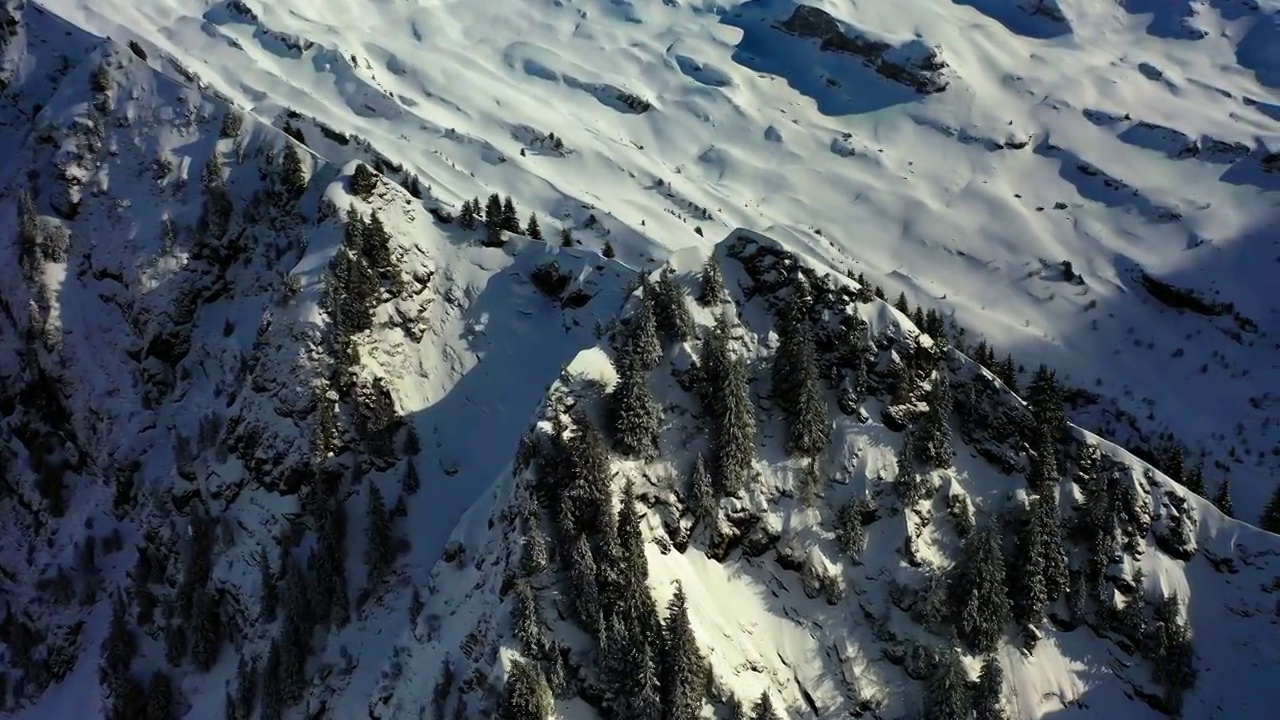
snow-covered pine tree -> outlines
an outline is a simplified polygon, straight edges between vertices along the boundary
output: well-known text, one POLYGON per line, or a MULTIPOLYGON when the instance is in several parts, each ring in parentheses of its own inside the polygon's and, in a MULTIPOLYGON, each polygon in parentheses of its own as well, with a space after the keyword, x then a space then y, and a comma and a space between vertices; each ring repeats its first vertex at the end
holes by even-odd
POLYGON ((658 430, 661 419, 661 409, 654 399, 649 386, 649 370, 646 364, 649 358, 643 356, 653 349, 643 347, 650 335, 641 327, 634 327, 617 356, 617 381, 607 397, 608 418, 615 446, 623 455, 649 461, 658 455, 658 430))
POLYGON ((1060 480, 1060 475, 1058 470, 1056 445, 1048 433, 1037 431, 1036 436, 1038 444, 1030 455, 1030 467, 1027 477, 1028 484, 1034 492, 1045 492, 1057 486, 1060 480))
POLYGON ((1214 494, 1212 501, 1215 506, 1221 512, 1229 517, 1234 517, 1230 483, 1230 479, 1224 479, 1214 494))
POLYGON ((502 200, 498 193, 492 193, 487 200, 484 209, 484 223, 487 230, 492 231, 501 230, 503 225, 503 205, 502 200))
POLYGON ((346 572, 346 505, 331 499, 325 499, 318 519, 317 537, 312 556, 315 578, 315 611, 317 621, 327 626, 331 622, 339 628, 345 627, 350 618, 349 601, 346 572))
POLYGON ((524 552, 522 558, 522 569, 526 576, 531 577, 538 575, 547 568, 549 561, 549 552, 546 537, 543 532, 540 518, 536 510, 532 510, 525 515, 524 552))
POLYGON ((726 291, 724 279, 718 258, 713 254, 704 262, 700 277, 700 290, 697 301, 701 305, 708 306, 722 302, 726 295, 726 291))
POLYGON ((1280 485, 1278 485, 1263 510, 1259 520, 1258 527, 1273 533, 1280 534, 1280 485))
POLYGON ((499 720, 548 720, 554 709, 554 699, 546 679, 541 670, 535 663, 523 660, 516 660, 510 668, 499 704, 497 713, 499 720))
POLYGON ((410 496, 416 495, 421 486, 419 474, 415 457, 411 455, 407 461, 402 481, 402 489, 404 493, 410 496))
POLYGON ((952 395, 945 367, 940 367, 934 375, 927 398, 928 410, 917 422, 908 435, 911 444, 909 451, 913 461, 931 470, 950 467, 954 455, 951 432, 950 421, 952 410, 952 395))
POLYGON ((662 647, 663 651, 660 676, 663 699, 663 720, 697 720, 704 706, 706 694, 705 661, 699 648, 689 619, 687 598, 681 585, 677 583, 675 592, 667 607, 667 618, 664 628, 662 647))
POLYGON ((367 487, 367 529, 365 562, 367 571, 367 582, 370 587, 378 584, 384 578, 394 559, 394 536, 391 524, 391 519, 387 511, 382 493, 375 482, 369 481, 367 487))
POLYGON ((561 533, 571 536, 577 533, 596 533, 613 521, 611 494, 612 471, 607 448, 598 430, 584 413, 576 412, 571 420, 576 431, 568 441, 561 471, 565 476, 565 485, 557 499, 559 503, 557 518, 561 533))
POLYGON ((1007 716, 1005 711, 1003 697, 1003 670, 996 656, 992 655, 985 659, 976 684, 973 690, 973 702, 974 720, 1006 720, 1007 716))
POLYGON ((1187 469, 1181 482, 1190 491, 1201 497, 1207 497, 1207 488, 1204 479, 1203 466, 1198 463, 1187 469))
POLYGON ((127 607, 122 596, 118 592, 113 599, 111 616, 107 633, 101 644, 101 663, 98 670, 100 686, 107 701, 107 720, 135 720, 145 709, 145 691, 133 675, 132 664, 137 654, 138 646, 137 639, 127 621, 127 607))
POLYGON ((987 524, 974 532, 962 545, 959 559, 950 572, 948 593, 958 634, 962 641, 974 651, 991 652, 996 649, 1010 618, 1010 603, 1006 586, 1006 572, 999 534, 993 524, 987 524))
POLYGON ((925 690, 925 716, 930 720, 972 720, 972 705, 970 681, 958 651, 954 648, 948 647, 938 653, 937 661, 927 679, 925 690))
POLYGON ((657 330, 665 342, 682 342, 691 337, 694 324, 686 302, 686 293, 674 280, 674 271, 668 265, 661 272, 657 281, 652 287, 656 324, 657 330))
POLYGON ((830 438, 830 427, 825 399, 821 391, 812 323, 808 316, 808 309, 812 303, 808 286, 802 277, 791 282, 792 298, 781 307, 776 325, 779 336, 779 346, 775 353, 771 370, 774 399, 783 411, 788 429, 786 449, 792 455, 815 456, 825 448, 830 438))
POLYGON ((143 720, 175 720, 176 715, 174 706, 175 702, 173 681, 163 669, 155 669, 151 675, 146 691, 147 701, 143 720))
POLYGON ((537 596, 532 586, 527 579, 521 578, 516 581, 513 593, 514 599, 514 624, 513 635, 520 641, 522 650, 525 655, 532 658, 543 658, 549 647, 546 631, 542 618, 537 596))
POLYGON ((868 339, 868 324, 856 315, 843 321, 843 338, 838 349, 837 363, 845 371, 839 387, 838 402, 840 411, 847 416, 856 414, 864 401, 868 386, 867 367, 870 351, 868 339))
POLYGON ((860 502, 851 497, 841 506, 836 515, 834 532, 837 543, 850 560, 857 563, 865 547, 865 534, 862 517, 860 502))
POLYGON ((645 372, 654 369, 662 359, 662 345, 658 335, 654 302, 650 293, 646 292, 641 296, 639 307, 626 327, 622 340, 623 349, 645 372))
POLYGON ((543 240, 543 236, 537 217, 536 213, 531 213, 527 222, 525 229, 524 234, 532 239, 540 241, 543 240))
POLYGON ((715 423, 714 445, 716 449, 716 474, 720 496, 732 496, 741 491, 748 483, 756 456, 756 439, 757 425, 754 404, 749 396, 750 382, 745 359, 731 355, 726 360, 716 386, 716 406, 720 411, 715 423))
POLYGON ((518 234, 521 230, 518 213, 511 195, 507 195, 504 200, 502 205, 500 226, 502 230, 518 234))
POLYGON ((713 534, 717 511, 717 499, 714 492, 710 475, 707 470, 702 454, 698 454, 695 460, 690 485, 689 497, 687 508, 694 518, 695 526, 700 524, 713 534))
POLYGON ((1153 678, 1166 687, 1165 701, 1173 711, 1180 714, 1184 692, 1194 687, 1198 675, 1190 631, 1183 616, 1178 596, 1174 594, 1164 598, 1156 607, 1153 623, 1150 630, 1150 652, 1154 667, 1153 678))
POLYGON ((767 690, 764 690, 754 705, 751 712, 751 720, 781 720, 777 712, 774 708, 772 699, 767 690))
POLYGON ((1052 488, 1032 498, 1025 519, 1018 535, 1017 550, 1017 561, 1013 568, 1014 614, 1019 621, 1029 625, 1037 625, 1043 621, 1046 607, 1066 591, 1068 579, 1068 567, 1061 529, 1061 521, 1052 488))
POLYGON ((567 558, 573 608, 580 624, 590 632, 599 632, 602 612, 597 581, 597 568, 589 541, 585 535, 580 534, 570 540, 567 558))
POLYGON ((470 200, 464 200, 459 212, 458 219, 460 227, 464 230, 469 231, 474 230, 477 226, 478 218, 478 214, 470 200))

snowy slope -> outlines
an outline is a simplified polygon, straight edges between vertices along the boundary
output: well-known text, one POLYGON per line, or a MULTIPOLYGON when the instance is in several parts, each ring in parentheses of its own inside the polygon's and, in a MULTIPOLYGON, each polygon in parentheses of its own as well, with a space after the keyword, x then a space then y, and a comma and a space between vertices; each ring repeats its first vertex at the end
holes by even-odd
MULTIPOLYGON (((938 308, 1029 368, 1047 361, 1079 387, 1107 399, 1080 418, 1126 443, 1139 440, 1112 407, 1126 411, 1151 443, 1163 428, 1225 465, 1243 506, 1261 503, 1277 470, 1275 411, 1276 294, 1264 292, 1275 261, 1280 108, 1274 48, 1279 16, 1274 2, 1154 3, 1013 2, 811 3, 834 19, 787 25, 798 4, 789 1, 633 3, 596 0, 522 2, 228 3, 49 0, 44 4, 91 31, 170 52, 256 116, 283 126, 286 108, 372 142, 380 151, 415 171, 448 202, 497 190, 542 213, 584 222, 587 202, 612 230, 623 261, 710 241, 732 227, 783 228, 797 247, 835 245, 870 276, 883 277, 887 293, 938 308), (1242 333, 1233 319, 1172 310, 1142 290, 1141 272, 1235 307, 1257 330, 1242 333), (936 47, 943 91, 925 95, 883 74, 884 62, 910 65, 927 56, 936 47), (843 54, 833 31, 885 44, 882 55, 843 54), (563 137, 567 156, 527 147, 533 132, 563 137), (1056 265, 1069 260, 1083 284, 1063 284, 1056 265), (653 104, 641 114, 618 99, 625 92, 653 104), (815 38, 784 32, 784 27, 810 27, 815 38)), ((307 122, 294 122, 312 142, 324 143, 307 122)), ((1210 489, 1228 472, 1210 468, 1210 489)))
MULTIPOLYGON (((98 664, 116 592, 124 593, 140 648, 131 670, 142 681, 163 668, 177 685, 174 717, 222 717, 241 662, 264 663, 286 622, 263 614, 263 571, 286 584, 290 562, 312 575, 325 561, 316 505, 343 507, 349 623, 315 633, 307 689, 288 712, 312 717, 429 717, 445 662, 457 671, 446 710, 489 718, 513 646, 507 582, 520 552, 530 472, 516 452, 531 416, 612 377, 603 336, 631 291, 636 270, 671 260, 685 284, 712 244, 739 226, 760 229, 820 268, 867 275, 893 298, 900 292, 1031 368, 1043 360, 1097 399, 1072 417, 1112 441, 1150 443, 1164 428, 1210 458, 1209 487, 1230 476, 1239 516, 1254 521, 1278 471, 1276 295, 1269 291, 1280 220, 1280 104, 1275 3, 1093 6, 1076 2, 909 3, 909 9, 820 2, 824 14, 786 2, 608 2, 144 3, 9 0, 2 5, 0 246, 20 257, 23 190, 33 197, 43 259, 0 267, 0 504, 2 713, 33 719, 97 717, 103 705, 98 664), (335 312, 325 300, 351 208, 386 225, 394 270, 378 289, 372 329, 355 334, 352 365, 334 350, 335 312), (499 192, 539 215, 550 244, 513 235, 498 249, 452 220, 463 200, 499 192), (209 669, 165 658, 192 587, 216 598, 223 641, 209 669), (373 486, 392 508, 397 558, 386 578, 371 580, 364 541, 373 486), (220 232, 209 230, 212 157, 232 211, 220 232), (211 568, 191 579, 204 517, 216 519, 211 568), (554 260, 567 285, 547 297, 533 277, 554 260), (333 456, 317 452, 325 410, 336 400, 333 456), (359 162, 380 170, 373 193, 356 191, 359 162), (142 622, 141 589, 158 603, 155 622, 142 622), (555 247, 560 228, 572 230, 574 247, 555 247)), ((912 641, 941 640, 898 616, 880 638, 862 620, 887 613, 893 581, 917 585, 922 575, 894 552, 921 519, 891 513, 869 528, 869 555, 861 566, 841 560, 829 537, 832 512, 852 492, 878 498, 892 478, 897 441, 870 401, 868 424, 841 417, 828 462, 837 477, 815 510, 788 496, 798 473, 776 453, 777 420, 762 422, 763 482, 745 501, 768 533, 803 537, 806 563, 844 579, 851 593, 834 605, 806 597, 787 553, 714 561, 698 548, 674 550, 671 524, 699 435, 683 420, 666 428, 662 462, 617 467, 640 480, 654 598, 662 605, 679 579, 721 694, 751 699, 766 688, 796 716, 836 717, 856 707, 899 718, 919 710, 918 682, 886 657, 912 641)), ((1186 705, 1190 718, 1260 714, 1273 703, 1274 537, 1227 519, 1118 448, 1102 444, 1151 505, 1155 529, 1116 571, 1118 586, 1141 564, 1151 602, 1172 590, 1188 601, 1200 678, 1186 705), (1190 518, 1196 552, 1186 561, 1160 550, 1161 528, 1174 516, 1190 518)), ((1120 637, 1054 629, 1025 657, 1010 642, 1000 653, 1017 717, 1144 717, 1156 711, 1136 697, 1160 690, 1120 637)), ((958 468, 942 484, 990 516, 1020 506, 1019 485, 958 444, 958 468)), ((747 304, 745 348, 764 361, 770 324, 759 303, 747 304)), ((955 557, 956 538, 946 530, 922 531, 920 553, 939 567, 955 557)), ((550 626, 588 669, 592 641, 561 618, 550 626)), ((876 330, 913 334, 885 304, 859 306, 876 330)), ((688 395, 664 380, 661 399, 694 413, 688 395)), ((563 700, 565 717, 592 717, 587 699, 563 700)), ((550 579, 537 587, 549 604, 563 591, 550 579)))

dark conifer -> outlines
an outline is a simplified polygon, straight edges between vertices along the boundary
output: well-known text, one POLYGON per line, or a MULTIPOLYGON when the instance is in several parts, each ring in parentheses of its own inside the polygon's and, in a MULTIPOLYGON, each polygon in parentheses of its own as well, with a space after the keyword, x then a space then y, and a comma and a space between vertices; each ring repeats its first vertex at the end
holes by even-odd
POLYGON ((548 648, 548 640, 542 618, 537 596, 533 588, 527 580, 522 578, 516 581, 514 593, 515 609, 513 634, 521 643, 521 648, 525 655, 535 658, 543 657, 548 648))
POLYGON ((726 293, 725 284, 718 259, 713 253, 705 262, 702 269, 700 279, 701 283, 700 292, 696 302, 702 305, 707 306, 719 303, 725 299, 726 293))
POLYGON ((623 455, 649 461, 658 455, 658 429, 661 419, 660 408, 653 398, 648 384, 649 372, 643 368, 633 343, 629 343, 618 359, 618 377, 614 387, 608 396, 608 414, 615 446, 623 455))
POLYGON ((865 533, 862 517, 862 504, 851 496, 840 508, 836 516, 834 532, 837 543, 844 552, 853 562, 857 563, 865 547, 865 533))
POLYGON ((512 198, 509 194, 503 201, 500 220, 501 228, 505 231, 515 233, 519 233, 521 230, 518 214, 512 198))
POLYGON ((498 707, 498 720, 547 720, 554 708, 554 701, 546 679, 541 670, 536 664, 518 659, 511 667, 503 689, 503 694, 498 707))
POLYGON ((777 712, 774 708, 772 700, 767 690, 764 690, 753 707, 751 714, 751 720, 781 720, 777 712))
POLYGON ((972 720, 972 703, 969 677, 964 667, 959 654, 954 648, 945 648, 939 654, 938 659, 927 680, 925 694, 926 717, 930 720, 972 720))
POLYGON ((1061 533, 1061 523, 1054 494, 1050 490, 1032 498, 1028 512, 1018 536, 1017 561, 1013 569, 1014 589, 1014 612, 1019 621, 1031 625, 1036 625, 1043 621, 1046 607, 1065 592, 1068 580, 1068 566, 1061 533))
POLYGON ((1224 479, 1213 496, 1213 504, 1225 515, 1229 517, 1234 517, 1230 483, 1230 479, 1224 479))
POLYGON ((683 342, 691 336, 693 331, 693 321, 687 305, 685 292, 674 280, 674 271, 667 266, 660 274, 658 280, 652 288, 656 326, 659 333, 666 342, 683 342))
POLYGON ((667 618, 663 635, 663 660, 661 670, 661 682, 664 710, 663 720, 697 720, 705 703, 705 661, 699 648, 690 623, 687 599, 682 587, 678 583, 675 592, 667 607, 667 618))
POLYGON ((533 240, 543 241, 543 235, 540 226, 538 222, 536 213, 531 213, 530 215, 524 233, 533 240))
POLYGON ((478 214, 471 200, 464 200, 459 213, 458 220, 461 228, 468 231, 473 230, 477 227, 478 218, 478 214))
POLYGON ((692 515, 696 525, 700 525, 710 532, 714 532, 717 512, 717 500, 713 489, 710 475, 707 471, 703 457, 700 453, 696 458, 692 475, 687 509, 692 515))
POLYGON ((1259 527, 1271 533, 1280 534, 1280 486, 1277 487, 1263 510, 1259 520, 1259 527))
POLYGON ((1006 587, 1005 565, 999 536, 994 526, 989 525, 976 531, 964 541, 958 561, 950 573, 948 594, 952 602, 955 622, 959 637, 972 649, 979 652, 993 652, 998 645, 1010 618, 1010 604, 1006 587))
POLYGON ((368 505, 367 516, 367 540, 365 561, 369 586, 376 585, 384 578, 394 559, 394 536, 391 524, 391 519, 387 512, 382 494, 376 483, 370 481, 368 485, 367 500, 368 505))
POLYGON ((1149 642, 1154 669, 1153 678, 1166 687, 1165 700, 1175 714, 1180 714, 1184 693, 1195 686, 1198 674, 1190 631, 1183 617, 1178 597, 1173 595, 1163 599, 1156 609, 1149 642))

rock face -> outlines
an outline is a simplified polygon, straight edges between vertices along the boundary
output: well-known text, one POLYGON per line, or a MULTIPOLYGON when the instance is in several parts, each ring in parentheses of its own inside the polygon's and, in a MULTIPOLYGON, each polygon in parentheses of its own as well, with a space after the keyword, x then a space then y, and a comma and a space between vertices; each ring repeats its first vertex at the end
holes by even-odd
POLYGON ((807 5, 799 5, 788 18, 777 25, 779 29, 794 35, 818 40, 822 51, 846 53, 860 57, 879 74, 891 80, 908 86, 923 94, 940 93, 949 87, 950 81, 946 74, 948 66, 941 58, 940 48, 915 40, 897 46, 861 33, 847 31, 832 15, 821 9, 807 5))

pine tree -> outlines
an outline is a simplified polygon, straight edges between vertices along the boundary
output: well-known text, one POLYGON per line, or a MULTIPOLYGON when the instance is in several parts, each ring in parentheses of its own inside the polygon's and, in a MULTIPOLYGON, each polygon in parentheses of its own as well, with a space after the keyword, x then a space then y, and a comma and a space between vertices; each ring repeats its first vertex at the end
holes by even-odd
POLYGON ((405 493, 410 496, 416 495, 420 488, 420 480, 415 457, 411 456, 407 462, 402 482, 402 488, 405 493))
POLYGON ((30 281, 34 280, 39 270, 42 259, 40 249, 41 241, 38 217, 36 207, 29 189, 23 188, 19 194, 17 215, 19 231, 18 237, 19 263, 24 276, 30 281))
POLYGON ((548 648, 548 641, 536 594, 528 581, 520 578, 515 584, 514 595, 515 605, 513 634, 521 643, 521 648, 525 655, 535 658, 543 657, 548 648))
POLYGON ((364 230, 361 240, 362 253, 370 267, 385 278, 389 278, 391 273, 396 269, 391 250, 391 237, 384 224, 377 210, 374 210, 364 230))
POLYGON ((652 313, 642 313, 644 320, 637 319, 637 325, 631 329, 618 357, 617 380, 607 399, 609 421, 616 446, 622 454, 649 461, 658 455, 658 430, 661 419, 661 409, 653 398, 649 385, 649 361, 653 348, 644 346, 651 340, 656 342, 656 335, 652 331, 652 313))
POLYGON ((522 568, 526 576, 531 577, 538 575, 547 568, 549 561, 547 540, 542 530, 540 519, 536 512, 530 512, 526 517, 526 531, 524 541, 524 553, 522 559, 522 568))
POLYGON ((663 707, 657 672, 651 649, 648 643, 640 642, 639 663, 632 668, 627 685, 620 694, 619 711, 615 716, 621 720, 656 720, 662 718, 663 707))
POLYGON ((531 213, 525 228, 525 235, 534 240, 542 241, 544 238, 540 226, 538 222, 536 213, 531 213))
POLYGON ((137 654, 138 648, 137 638, 128 624, 126 607, 123 597, 118 594, 113 599, 111 619, 101 646, 101 663, 99 667, 99 682, 104 694, 110 700, 111 720, 126 720, 131 712, 137 710, 138 700, 137 683, 132 674, 132 663, 137 654))
POLYGON ((674 280, 674 272, 668 265, 660 274, 657 282, 652 288, 653 293, 656 328, 666 342, 683 342, 691 336, 693 331, 693 321, 687 305, 685 292, 674 280))
POLYGON ((384 578, 394 559, 394 550, 393 545, 394 537, 390 518, 387 512, 382 494, 376 483, 370 481, 368 485, 367 539, 365 563, 367 568, 368 584, 372 586, 377 584, 384 578))
POLYGON ((809 295, 806 283, 801 278, 792 282, 793 295, 780 314, 777 325, 780 339, 772 367, 773 393, 775 399, 782 408, 788 429, 786 448, 789 454, 813 456, 821 452, 829 442, 830 428, 825 400, 821 394, 812 324, 808 317, 809 295))
POLYGON ((700 292, 696 302, 704 306, 708 306, 722 302, 725 298, 726 294, 725 284, 718 258, 713 253, 704 263, 700 277, 700 292))
POLYGON ((281 648, 278 639, 273 639, 270 645, 262 673, 260 700, 260 720, 280 720, 286 705, 282 685, 281 648))
POLYGON ((1213 504, 1225 515, 1229 517, 1234 517, 1230 483, 1230 479, 1224 479, 1213 496, 1213 504))
POLYGON ((953 648, 945 648, 940 652, 936 663, 926 682, 925 695, 926 716, 931 720, 971 720, 971 712, 972 704, 969 678, 958 652, 953 648))
POLYGON ((330 277, 327 284, 328 298, 328 309, 340 334, 347 339, 355 334, 372 328, 374 312, 379 290, 379 280, 362 255, 346 245, 335 254, 330 270, 330 277))
POLYGON ((978 681, 973 690, 973 720, 1006 720, 1005 707, 1005 670, 1001 669, 1000 662, 992 654, 982 665, 982 670, 978 675, 978 681))
POLYGON ((599 590, 597 582, 597 568, 589 542, 585 535, 580 534, 571 540, 567 556, 570 584, 572 591, 571 597, 574 609, 579 621, 586 630, 594 632, 599 630, 602 609, 599 598, 599 590))
POLYGON ((1062 389, 1057 380, 1056 373, 1042 363, 1035 373, 1028 389, 1028 403, 1038 432, 1045 437, 1043 445, 1055 449, 1065 433, 1067 424, 1062 389))
POLYGON ((1181 711, 1183 693, 1195 686, 1198 674, 1190 631, 1183 618, 1177 594, 1165 598, 1157 605, 1149 643, 1154 667, 1153 678, 1166 687, 1166 703, 1177 713, 1181 711))
POLYGON ((1270 499, 1264 508, 1259 520, 1258 527, 1272 533, 1280 534, 1280 486, 1277 486, 1270 499))
POLYGON ((338 443, 336 396, 330 389, 328 381, 322 381, 316 389, 315 396, 316 403, 315 426, 313 432, 313 461, 317 464, 325 463, 334 453, 338 443))
POLYGON ((351 178, 351 184, 352 194, 364 200, 369 200, 372 194, 377 189, 377 177, 364 162, 359 162, 354 169, 351 178))
POLYGON ((851 497, 840 507, 835 520, 835 537, 839 546, 852 561, 858 562, 861 554, 865 548, 865 532, 863 524, 861 503, 851 497))
POLYGON ((503 205, 501 197, 497 193, 493 193, 489 197, 484 208, 484 222, 486 229, 492 231, 501 229, 503 225, 503 205))
POLYGON ((1199 496, 1204 497, 1208 494, 1204 479, 1202 466, 1198 463, 1187 470, 1182 480, 1182 484, 1189 490, 1199 496))
POLYGON ((312 556, 312 564, 315 569, 315 607, 316 620, 327 626, 331 622, 339 628, 345 627, 350 617, 346 570, 346 505, 331 499, 325 501, 318 518, 317 539, 312 556))
POLYGON ((754 705, 751 712, 751 720, 781 720, 776 710, 774 709, 772 700, 767 690, 762 692, 759 698, 754 705))
POLYGON ((904 293, 900 293, 894 304, 894 308, 900 312, 905 316, 910 316, 910 307, 904 293))
POLYGON ((499 720, 546 720, 554 711, 554 699, 546 679, 541 670, 536 664, 518 659, 510 669, 499 705, 497 713, 499 720))
POLYGON ((1016 394, 1019 393, 1018 370, 1016 363, 1011 355, 1006 355, 1005 359, 992 369, 997 378, 1012 392, 1016 394))
POLYGON ((950 420, 952 409, 952 396, 945 368, 936 373, 928 395, 928 410, 912 429, 908 436, 910 444, 908 451, 913 461, 931 470, 945 468, 951 465, 954 454, 952 443, 950 420))
MULTIPOLYGON (((256 665, 246 656, 242 655, 237 663, 236 682, 236 691, 233 703, 236 717, 240 720, 250 720, 257 697, 258 687, 258 675, 256 665)), ((230 698, 228 704, 232 704, 230 698)))
POLYGON ((301 699, 306 683, 305 664, 311 653, 315 618, 311 604, 312 594, 300 564, 291 558, 286 562, 282 596, 285 602, 280 635, 280 648, 278 660, 279 695, 283 708, 301 699))
POLYGON ((733 496, 745 487, 756 457, 756 437, 757 427, 754 404, 749 396, 750 387, 746 361, 742 358, 729 356, 717 385, 717 405, 720 411, 715 427, 716 464, 719 493, 723 496, 733 496))
POLYGON ((710 531, 714 531, 714 525, 717 513, 717 501, 712 488, 711 479, 706 467, 703 457, 700 453, 695 460, 691 481, 688 505, 687 509, 692 515, 696 523, 701 524, 710 531))
POLYGON ((632 317, 623 338, 623 351, 644 371, 655 369, 662 360, 662 343, 658 338, 658 327, 652 299, 647 292, 640 300, 640 306, 632 317))
POLYGON ((959 559, 952 571, 949 580, 949 596, 952 600, 954 617, 959 637, 973 650, 981 652, 993 652, 1003 635, 1010 618, 1010 604, 1006 588, 1004 560, 997 531, 989 525, 974 532, 962 545, 959 559))
POLYGON ((1051 490, 1033 497, 1018 538, 1017 549, 1017 562, 1013 569, 1015 595, 1014 612, 1019 621, 1031 625, 1037 625, 1043 621, 1045 608, 1067 590, 1068 566, 1061 533, 1061 523, 1055 499, 1051 490))
POLYGON ((681 585, 677 583, 674 595, 667 605, 667 620, 664 627, 663 640, 663 659, 661 669, 661 686, 663 693, 664 720, 697 720, 704 706, 706 691, 704 669, 705 662, 694 635, 689 618, 687 598, 681 585))
POLYGON ((470 200, 464 200, 460 210, 458 218, 460 227, 464 230, 471 231, 477 227, 478 217, 475 207, 470 200))
POLYGON ((501 229, 514 233, 518 233, 521 231, 518 214, 512 198, 509 194, 504 200, 501 211, 500 222, 501 229))
POLYGON ((1056 447, 1048 434, 1038 432, 1037 436, 1039 444, 1030 457, 1030 470, 1027 477, 1028 484, 1033 491, 1040 492, 1046 492, 1057 486, 1060 480, 1056 454, 1056 447))
POLYGON ((147 687, 147 701, 144 720, 175 720, 176 715, 174 705, 174 690, 172 680, 163 670, 158 669, 153 672, 147 687))
POLYGON ((571 248, 574 244, 574 240, 571 229, 568 227, 562 227, 560 233, 560 246, 564 248, 571 248))
POLYGON ((607 259, 612 259, 616 258, 616 250, 610 241, 606 241, 602 250, 602 256, 607 259))

